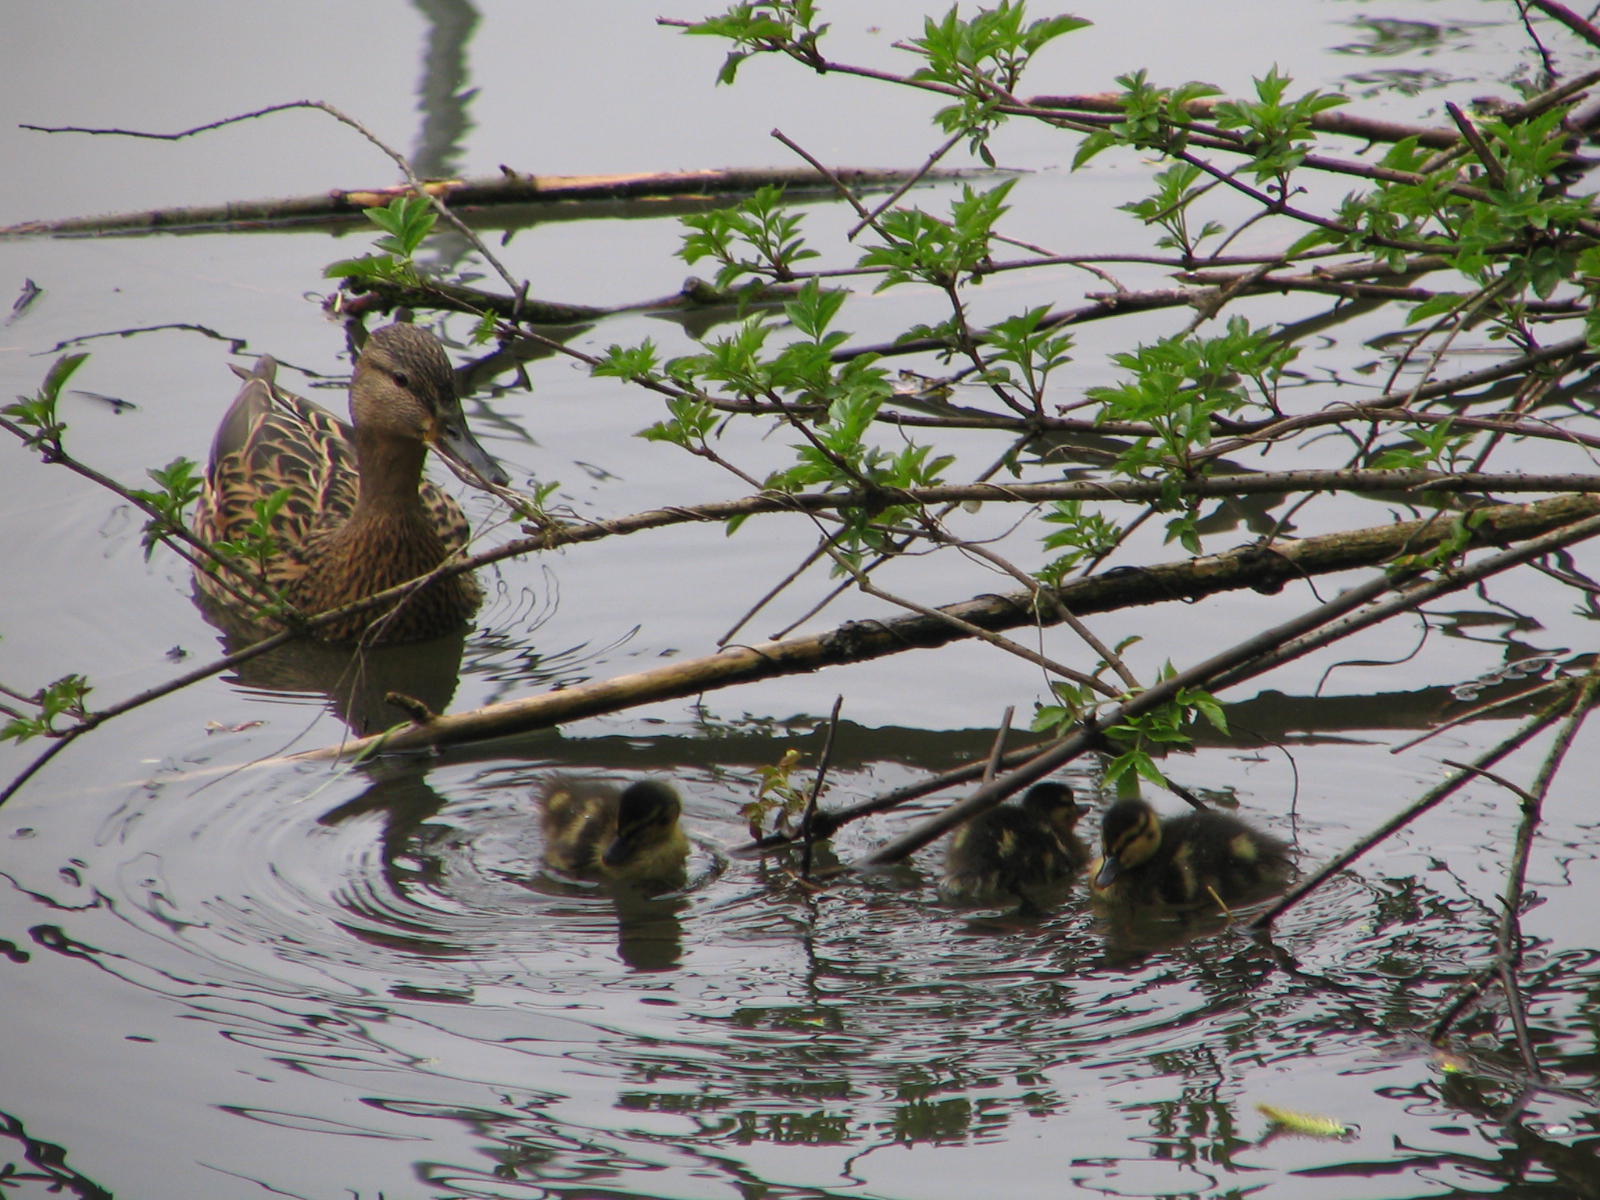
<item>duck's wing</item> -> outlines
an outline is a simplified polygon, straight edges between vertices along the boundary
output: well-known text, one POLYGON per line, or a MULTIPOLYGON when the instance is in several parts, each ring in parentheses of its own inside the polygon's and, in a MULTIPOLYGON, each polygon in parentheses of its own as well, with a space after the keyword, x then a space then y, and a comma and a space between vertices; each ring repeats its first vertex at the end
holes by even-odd
POLYGON ((315 526, 348 516, 356 501, 358 480, 348 426, 322 407, 275 386, 275 361, 263 356, 244 377, 244 385, 222 419, 214 436, 201 509, 196 518, 197 531, 213 539, 237 537, 255 516, 255 503, 285 489, 290 496, 273 522, 272 531, 282 547, 298 546, 315 526))

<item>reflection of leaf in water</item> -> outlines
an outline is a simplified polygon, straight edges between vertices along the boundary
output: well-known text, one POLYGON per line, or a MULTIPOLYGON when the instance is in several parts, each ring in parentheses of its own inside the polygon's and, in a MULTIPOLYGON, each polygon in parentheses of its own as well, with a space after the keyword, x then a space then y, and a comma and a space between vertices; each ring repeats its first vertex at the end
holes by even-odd
POLYGON ((1459 78, 1442 71, 1413 69, 1395 69, 1351 73, 1343 77, 1347 84, 1359 85, 1355 93, 1360 98, 1388 95, 1416 96, 1428 91, 1441 89, 1462 82, 1459 78))
POLYGON ((31 279, 25 279, 5 324, 9 325, 25 313, 44 291, 31 279))
POLYGON ((1334 47, 1334 53, 1356 56, 1381 57, 1394 57, 1410 53, 1429 55, 1444 49, 1457 48, 1472 27, 1472 23, 1443 24, 1387 18, 1360 17, 1348 23, 1356 33, 1356 39, 1334 47))
MULTIPOLYGON (((1353 39, 1333 48, 1333 53, 1362 58, 1437 57, 1462 50, 1473 32, 1487 25, 1477 22, 1440 23, 1365 17, 1348 22, 1355 35, 1353 39)), ((1383 95, 1413 96, 1464 82, 1461 77, 1439 69, 1423 69, 1416 67, 1396 67, 1349 73, 1342 80, 1361 98, 1383 95)))

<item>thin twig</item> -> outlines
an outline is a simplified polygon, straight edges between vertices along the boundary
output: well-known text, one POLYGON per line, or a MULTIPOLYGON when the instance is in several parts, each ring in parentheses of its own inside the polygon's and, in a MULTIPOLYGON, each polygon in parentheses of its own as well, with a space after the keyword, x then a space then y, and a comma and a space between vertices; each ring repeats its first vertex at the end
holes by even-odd
POLYGON ((1502 164, 1496 159, 1482 135, 1458 105, 1447 101, 1445 105, 1446 110, 1474 152, 1485 172, 1496 187, 1503 187, 1505 183, 1505 170, 1502 164))
POLYGON ((114 718, 279 647, 297 636, 294 632, 286 630, 233 654, 229 655, 116 703, 89 713, 80 723, 61 732, 55 742, 0 789, 0 806, 8 800, 47 763, 79 737, 114 718))
POLYGON ((883 865, 901 860, 957 825, 1000 803, 1011 793, 1041 779, 1084 752, 1101 747, 1105 741, 1098 726, 1125 722, 1171 701, 1182 689, 1209 685, 1225 671, 1237 669, 1242 677, 1263 652, 1283 644, 1300 632, 1326 624, 1393 587, 1388 579, 1378 579, 1355 587, 1328 602, 1169 677, 1102 715, 1094 727, 1085 727, 1058 740, 1007 775, 983 787, 881 847, 866 859, 869 865, 883 865))
POLYGON ((805 811, 800 827, 799 834, 803 842, 801 873, 802 879, 810 880, 812 868, 814 839, 811 835, 812 823, 816 816, 819 799, 831 761, 831 757, 844 697, 841 693, 836 698, 833 705, 815 777, 808 797, 805 811))
POLYGON ((134 494, 132 490, 66 452, 59 440, 47 448, 37 446, 34 436, 23 427, 4 417, 0 417, 0 429, 41 450, 45 462, 61 466, 111 492, 146 515, 158 538, 198 569, 205 569, 203 563, 217 564, 227 572, 219 577, 219 583, 242 603, 255 608, 259 602, 240 590, 233 582, 234 578, 246 580, 266 594, 271 590, 260 573, 236 558, 218 550, 198 537, 183 524, 173 522, 151 503, 134 494))
POLYGON ((415 173, 406 157, 390 147, 360 122, 329 103, 317 100, 300 100, 272 105, 171 133, 158 133, 117 128, 56 127, 22 124, 21 128, 48 133, 75 133, 175 141, 269 115, 299 109, 309 109, 323 112, 355 131, 386 155, 397 165, 417 195, 425 197, 436 212, 461 235, 496 272, 515 297, 525 296, 528 284, 516 281, 473 230, 469 227, 436 196, 415 173))
MULTIPOLYGON (((1393 576, 1369 580, 1316 607, 1167 678, 1097 718, 1097 725, 1067 736, 1003 779, 997 780, 882 847, 867 860, 873 866, 900 860, 961 822, 997 804, 1014 790, 1036 781, 1104 740, 1098 727, 1122 723, 1169 702, 1183 689, 1201 687, 1219 691, 1247 680, 1406 609, 1471 585, 1480 579, 1600 533, 1600 515, 1574 523, 1508 551, 1490 555, 1436 578, 1420 581, 1393 576), (1399 593, 1382 603, 1372 603, 1388 592, 1399 593)), ((1301 885, 1251 924, 1260 930, 1334 872, 1328 869, 1301 885)), ((1368 847, 1351 854, 1351 861, 1368 847)))
POLYGON ((1403 810, 1367 834, 1294 887, 1248 924, 1252 930, 1265 930, 1274 921, 1335 875, 1347 868, 1373 848, 1453 794, 1483 771, 1519 748, 1556 719, 1560 707, 1554 704, 1547 707, 1511 735, 1414 801, 1403 810))
POLYGON ((984 763, 980 782, 988 784, 995 778, 996 772, 1003 757, 1004 746, 1009 734, 1014 712, 1014 706, 1007 705, 991 746, 990 752, 984 763))
POLYGON ((854 241, 864 229, 875 224, 882 215, 896 204, 918 183, 962 140, 964 133, 958 132, 950 137, 927 156, 923 164, 911 174, 909 178, 869 212, 865 213, 860 221, 846 232, 846 240, 854 241))
POLYGON ((1544 1079, 1527 1022, 1526 1009, 1518 980, 1521 957, 1520 921, 1529 855, 1541 816, 1542 805, 1557 771, 1584 721, 1592 710, 1600 681, 1600 664, 1592 664, 1581 685, 1574 689, 1566 720, 1562 723, 1529 791, 1516 790, 1522 799, 1523 816, 1508 874, 1495 950, 1495 963, 1507 998, 1520 1051, 1529 1074, 1536 1082, 1544 1079))
POLYGON ((1568 7, 1554 0, 1527 0, 1528 4, 1558 21, 1592 46, 1600 48, 1600 29, 1568 7))

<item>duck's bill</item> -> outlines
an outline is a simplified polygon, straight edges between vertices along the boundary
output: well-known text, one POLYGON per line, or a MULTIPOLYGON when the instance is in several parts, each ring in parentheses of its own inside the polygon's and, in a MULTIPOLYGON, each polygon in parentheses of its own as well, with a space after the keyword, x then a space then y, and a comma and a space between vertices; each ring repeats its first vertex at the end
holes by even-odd
POLYGON ((606 846, 601 856, 601 865, 608 869, 615 869, 625 864, 635 856, 644 840, 644 831, 635 829, 621 832, 606 846))
POLYGON ((441 423, 433 446, 449 464, 470 481, 474 477, 482 483, 494 486, 504 486, 509 483, 509 475, 478 443, 462 420, 454 419, 441 423))
POLYGON ((1099 864, 1099 868, 1093 879, 1093 886, 1098 889, 1108 888, 1120 874, 1120 865, 1115 857, 1107 857, 1099 864))

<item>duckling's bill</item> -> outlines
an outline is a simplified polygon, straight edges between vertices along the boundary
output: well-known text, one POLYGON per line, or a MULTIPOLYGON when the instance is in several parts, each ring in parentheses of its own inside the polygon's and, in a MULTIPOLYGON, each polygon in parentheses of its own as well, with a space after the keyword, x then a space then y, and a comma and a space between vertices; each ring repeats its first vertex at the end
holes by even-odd
POLYGON ((1102 890, 1110 886, 1116 879, 1121 871, 1121 865, 1115 856, 1099 858, 1091 867, 1092 887, 1097 890, 1102 890))
POLYGON ((639 824, 627 829, 619 829, 616 836, 605 846, 600 857, 600 864, 608 870, 615 871, 633 862, 646 852, 655 849, 673 836, 675 821, 664 821, 647 824, 639 824))

